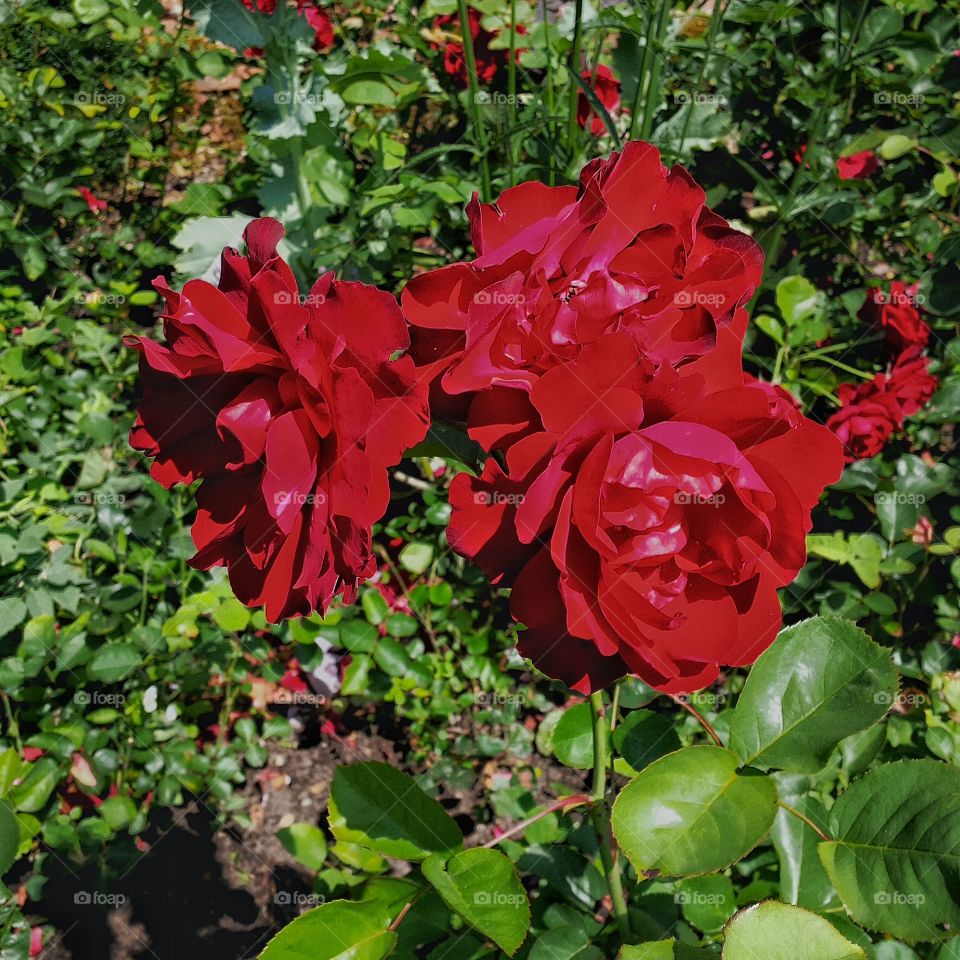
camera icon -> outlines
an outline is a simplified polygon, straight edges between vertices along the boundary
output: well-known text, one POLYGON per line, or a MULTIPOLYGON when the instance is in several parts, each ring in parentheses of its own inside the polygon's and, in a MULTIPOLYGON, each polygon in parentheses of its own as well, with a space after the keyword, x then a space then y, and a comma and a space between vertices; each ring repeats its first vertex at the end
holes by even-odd
POLYGON ((491 905, 491 898, 489 893, 485 891, 475 892, 473 900, 474 904, 478 906, 491 905))
POLYGON ((86 706, 90 704, 91 700, 90 694, 83 690, 75 691, 74 698, 74 703, 79 706, 86 706))
POLYGON ((479 91, 475 96, 475 104, 488 104, 491 102, 491 98, 490 94, 486 91, 479 91))
POLYGON ((92 902, 92 898, 90 892, 86 891, 79 891, 74 894, 73 901, 75 905, 90 905, 92 902))
POLYGON ((692 293, 689 291, 677 291, 674 296, 674 305, 681 307, 687 307, 692 305, 694 301, 692 293))

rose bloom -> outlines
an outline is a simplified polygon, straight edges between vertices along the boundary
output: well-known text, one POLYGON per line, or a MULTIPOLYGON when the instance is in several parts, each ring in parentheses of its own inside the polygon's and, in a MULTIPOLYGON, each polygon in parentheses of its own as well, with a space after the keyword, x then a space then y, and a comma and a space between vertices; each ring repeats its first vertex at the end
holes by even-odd
POLYGON ((883 331, 888 342, 894 350, 901 351, 911 347, 922 347, 927 344, 931 331, 929 326, 925 323, 915 305, 916 293, 916 285, 909 287, 899 281, 891 282, 889 294, 880 288, 873 288, 863 309, 862 316, 868 322, 879 324, 883 331))
POLYGON ((929 359, 923 355, 917 346, 903 352, 894 363, 886 383, 886 389, 895 396, 904 416, 913 416, 927 403, 936 391, 938 386, 938 379, 929 372, 929 359))
POLYGON ((777 588, 790 583, 805 562, 805 536, 811 527, 810 512, 825 486, 840 477, 842 450, 833 434, 764 390, 739 383, 716 387, 693 365, 677 370, 644 357, 633 337, 623 330, 586 345, 575 359, 546 371, 532 387, 531 402, 544 426, 508 447, 504 466, 490 458, 480 478, 459 474, 451 488, 452 517, 447 539, 456 551, 476 561, 496 582, 512 586, 511 613, 527 627, 519 633, 519 649, 549 675, 586 694, 630 672, 664 692, 679 693, 702 688, 716 679, 722 666, 749 665, 772 642, 782 623, 777 588))
POLYGON ((189 562, 199 570, 225 564, 236 596, 247 605, 264 605, 270 622, 324 608, 338 592, 350 603, 360 582, 375 573, 370 526, 384 514, 390 496, 387 469, 426 434, 425 394, 409 357, 390 359, 408 347, 408 334, 395 298, 375 288, 322 276, 303 298, 291 271, 275 250, 284 230, 275 220, 259 219, 245 230, 246 257, 229 248, 223 252, 219 287, 194 279, 179 293, 155 282, 166 303, 163 345, 141 336, 126 340, 139 350, 143 395, 130 444, 155 459, 150 474, 165 487, 201 479, 192 534, 198 552, 189 562))
POLYGON ((872 150, 865 150, 852 155, 838 158, 836 165, 838 177, 842 180, 863 180, 871 176, 879 166, 879 161, 872 150))
MULTIPOLYGON (((481 26, 481 13, 472 7, 468 7, 468 18, 476 64, 477 78, 480 83, 488 83, 492 81, 500 69, 506 67, 509 57, 509 49, 491 49, 490 44, 498 35, 481 26)), ((432 50, 443 50, 444 71, 455 80, 460 87, 465 88, 469 85, 463 44, 453 41, 431 42, 432 50)), ((460 14, 446 14, 434 18, 433 31, 461 35, 460 14)), ((518 24, 516 30, 518 34, 526 33, 524 25, 518 24)), ((521 51, 518 47, 515 52, 518 58, 521 51)))
POLYGON ((505 191, 495 204, 480 204, 475 197, 468 208, 476 260, 451 265, 412 279, 403 292, 402 306, 413 329, 411 355, 431 380, 431 408, 445 418, 466 419, 471 435, 490 450, 537 428, 538 415, 529 398, 539 378, 559 364, 575 359, 584 346, 613 332, 626 331, 645 357, 678 366, 699 357, 719 370, 740 369, 740 349, 746 322, 745 305, 760 279, 763 257, 756 243, 705 207, 705 194, 682 167, 665 168, 655 147, 635 140, 607 159, 592 161, 582 170, 579 187, 550 187, 531 181, 505 191))
POLYGON ((901 353, 888 373, 882 373, 860 385, 844 384, 837 389, 842 408, 827 421, 827 426, 834 431, 844 444, 847 462, 870 458, 880 452, 891 435, 902 427, 906 417, 916 414, 933 395, 938 385, 938 379, 929 372, 929 361, 917 346, 901 353))
MULTIPOLYGON (((586 81, 608 113, 612 114, 620 106, 620 82, 606 65, 599 65, 595 72, 588 70, 581 74, 582 79, 586 81)), ((606 132, 606 125, 601 117, 595 114, 587 97, 581 90, 578 101, 577 120, 581 127, 588 128, 593 135, 598 136, 606 132)))

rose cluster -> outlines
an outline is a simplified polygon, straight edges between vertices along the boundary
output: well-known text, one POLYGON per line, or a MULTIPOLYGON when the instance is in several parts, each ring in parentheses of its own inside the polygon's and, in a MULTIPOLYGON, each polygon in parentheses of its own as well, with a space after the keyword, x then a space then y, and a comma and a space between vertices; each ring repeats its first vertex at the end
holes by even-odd
MULTIPOLYGON (((682 167, 666 168, 652 145, 631 141, 621 151, 584 167, 577 186, 518 185, 489 205, 474 199, 467 208, 476 258, 414 277, 402 293, 402 312, 390 294, 325 275, 304 296, 276 249, 283 230, 274 220, 257 220, 246 231, 246 256, 224 250, 219 286, 192 280, 180 293, 158 286, 166 301, 163 344, 132 337, 141 354, 143 398, 131 443, 154 458, 153 476, 166 486, 200 480, 194 535, 197 568, 226 565, 235 594, 247 604, 264 604, 270 621, 323 608, 339 593, 348 603, 374 571, 370 527, 383 515, 389 498, 388 469, 425 435, 429 416, 459 424, 489 453, 478 477, 463 472, 452 482, 449 544, 511 590, 512 613, 522 626, 519 649, 547 673, 586 693, 630 672, 665 692, 682 693, 712 683, 723 667, 749 664, 773 641, 782 621, 777 589, 791 582, 804 563, 811 508, 843 467, 842 445, 832 431, 804 417, 788 392, 745 375, 740 358, 749 302, 760 280, 763 260, 758 245, 707 207, 704 192, 682 167)), ((882 384, 905 411, 923 401, 911 368, 920 355, 908 354, 882 384)))
POLYGON ((843 467, 840 445, 830 431, 808 419, 781 397, 746 381, 740 358, 748 302, 760 278, 762 259, 758 246, 707 208, 703 191, 680 166, 667 170, 651 145, 634 141, 608 159, 588 163, 577 187, 550 188, 533 182, 506 191, 495 204, 472 203, 469 212, 477 258, 417 277, 406 287, 401 301, 412 330, 412 356, 431 382, 433 413, 463 420, 472 437, 493 452, 479 478, 461 474, 451 486, 452 517, 448 537, 454 549, 478 563, 496 583, 512 586, 512 613, 522 623, 520 650, 549 674, 586 693, 630 671, 662 690, 679 693, 712 683, 723 665, 749 664, 771 643, 782 621, 777 589, 791 581, 804 563, 811 508, 843 467))
POLYGON ((895 280, 887 293, 881 288, 872 288, 861 318, 883 331, 886 343, 895 356, 887 373, 881 373, 860 385, 842 384, 837 392, 842 407, 826 422, 843 443, 847 462, 869 458, 879 453, 893 434, 902 428, 906 419, 919 411, 937 389, 938 379, 929 372, 929 361, 922 352, 932 333, 917 309, 917 288, 895 280))

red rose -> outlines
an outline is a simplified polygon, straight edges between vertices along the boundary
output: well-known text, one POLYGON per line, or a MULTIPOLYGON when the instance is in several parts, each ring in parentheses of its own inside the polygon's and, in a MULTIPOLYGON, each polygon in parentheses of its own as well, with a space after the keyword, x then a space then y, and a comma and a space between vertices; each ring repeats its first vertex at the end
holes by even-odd
POLYGON ((771 405, 771 413, 775 415, 782 415, 791 410, 802 412, 802 408, 794 395, 780 385, 761 380, 748 373, 744 373, 744 385, 761 389, 767 395, 771 405))
MULTIPOLYGON (((582 79, 587 82, 608 113, 612 114, 620 106, 620 82, 606 65, 599 65, 595 72, 588 70, 581 74, 582 79)), ((599 115, 594 114, 593 109, 586 95, 581 91, 579 95, 577 117, 580 127, 586 128, 589 120, 589 131, 597 137, 606 131, 606 125, 599 115)))
POLYGON ((701 375, 648 361, 628 333, 619 331, 585 346, 577 358, 545 372, 531 390, 531 401, 544 427, 508 447, 504 469, 491 457, 479 479, 461 473, 451 487, 452 518, 448 536, 451 546, 483 567, 498 582, 512 586, 511 613, 527 627, 520 634, 520 651, 547 673, 586 693, 632 671, 660 690, 676 693, 702 688, 717 677, 721 666, 750 664, 773 640, 782 622, 777 588, 791 582, 805 561, 805 536, 811 527, 810 513, 825 485, 837 479, 843 466, 840 445, 829 431, 792 410, 772 405, 766 391, 742 384, 715 389, 701 375))
POLYGON ((368 286, 321 277, 304 299, 288 266, 275 251, 284 230, 274 219, 259 219, 245 230, 246 257, 229 248, 223 252, 219 287, 194 279, 179 293, 156 283, 168 306, 164 318, 165 346, 140 336, 127 341, 140 350, 143 396, 130 444, 155 458, 150 474, 164 486, 204 480, 197 493, 198 510, 192 533, 198 552, 189 562, 199 570, 226 564, 235 594, 247 605, 265 604, 270 622, 324 608, 341 590, 349 603, 360 581, 375 573, 370 527, 383 515, 389 496, 387 468, 426 433, 425 398, 410 358, 389 359, 408 346, 408 335, 394 297, 368 286))
POLYGON ((842 180, 849 180, 853 179, 860 180, 866 179, 872 175, 879 166, 879 161, 873 151, 865 150, 849 156, 841 157, 836 161, 837 175, 842 180))
MULTIPOLYGON (((491 49, 490 44, 499 35, 481 26, 481 13, 468 6, 468 19, 475 57, 477 78, 481 84, 491 82, 499 70, 507 65, 509 58, 509 49, 491 49)), ((469 85, 463 43, 447 40, 441 43, 432 41, 431 48, 435 50, 443 50, 444 71, 455 80, 460 87, 465 88, 469 85)), ((435 17, 432 31, 462 36, 459 14, 448 14, 435 17)), ((516 33, 521 34, 527 32, 522 24, 517 24, 516 33)), ((514 51, 517 57, 522 52, 519 48, 514 51)))
POLYGON ((918 347, 913 347, 900 355, 895 362, 888 378, 886 388, 897 400, 905 417, 912 416, 918 412, 934 394, 938 386, 938 379, 929 372, 929 359, 922 355, 918 347))
POLYGON ((579 187, 549 187, 532 181, 507 190, 495 204, 480 204, 475 197, 468 208, 477 260, 454 264, 412 279, 402 294, 403 312, 413 327, 411 353, 432 381, 432 410, 448 417, 468 418, 471 435, 489 449, 537 428, 537 415, 528 398, 540 377, 558 364, 574 359, 587 343, 624 329, 648 359, 680 365, 697 357, 711 366, 713 377, 741 385, 740 350, 747 317, 743 308, 761 278, 762 255, 754 240, 734 229, 705 206, 705 194, 682 167, 664 168, 657 150, 648 143, 632 142, 608 159, 591 161, 581 173, 579 187))
POLYGON ((922 319, 915 305, 917 285, 908 287, 900 281, 891 282, 889 294, 878 288, 873 288, 863 310, 864 320, 881 325, 888 342, 894 350, 901 351, 913 346, 922 347, 926 345, 931 333, 930 328, 922 319))
POLYGON ((827 424, 844 444, 847 462, 873 457, 882 450, 890 436, 902 427, 906 417, 914 415, 932 397, 938 386, 938 379, 928 372, 929 360, 921 354, 919 348, 912 348, 899 356, 889 374, 882 373, 859 385, 843 384, 837 389, 842 408, 830 417, 827 424))
POLYGON ((844 445, 846 463, 871 458, 882 450, 890 436, 898 429, 902 422, 902 411, 896 397, 884 389, 886 378, 882 374, 872 380, 858 385, 841 384, 837 392, 842 407, 828 419, 826 424, 844 445))

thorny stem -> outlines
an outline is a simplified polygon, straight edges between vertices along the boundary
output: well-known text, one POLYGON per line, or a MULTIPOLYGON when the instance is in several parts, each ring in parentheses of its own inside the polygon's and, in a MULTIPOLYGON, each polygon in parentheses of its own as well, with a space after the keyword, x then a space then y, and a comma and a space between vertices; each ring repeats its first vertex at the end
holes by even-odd
POLYGON ((583 0, 576 0, 573 44, 571 58, 570 99, 568 123, 568 146, 571 157, 575 155, 575 146, 577 138, 577 116, 579 97, 579 86, 576 79, 580 74, 582 31, 583 0))
POLYGON ((609 757, 607 748, 608 730, 602 691, 591 694, 590 701, 593 724, 594 766, 592 796, 595 802, 590 814, 593 824, 598 836, 600 853, 611 899, 613 912, 622 940, 629 943, 632 935, 620 868, 611 830, 609 812, 606 801, 606 793, 609 757))

